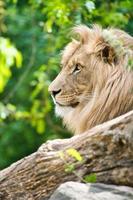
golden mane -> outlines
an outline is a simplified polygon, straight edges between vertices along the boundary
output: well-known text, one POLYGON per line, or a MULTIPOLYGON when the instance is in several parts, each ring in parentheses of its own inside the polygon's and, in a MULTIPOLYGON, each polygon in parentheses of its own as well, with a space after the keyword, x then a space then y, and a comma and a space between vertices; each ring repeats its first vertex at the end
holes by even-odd
POLYGON ((74 40, 68 44, 65 48, 63 52, 62 59, 62 63, 63 67, 60 73, 50 86, 50 91, 60 91, 54 100, 66 106, 60 106, 60 111, 57 112, 62 118, 67 127, 77 134, 81 133, 89 129, 94 126, 121 115, 133 109, 133 72, 128 68, 131 68, 133 63, 133 38, 128 34, 121 30, 112 28, 108 29, 103 29, 96 25, 91 28, 83 25, 79 25, 73 29, 74 34, 79 34, 79 40, 74 40), (82 69, 82 72, 80 66, 87 66, 86 68, 82 69), (79 66, 74 69, 73 66, 79 66), (68 103, 70 101, 71 109, 68 103), (78 104, 74 103, 78 101, 78 104), (76 68, 76 72, 74 71, 76 68))

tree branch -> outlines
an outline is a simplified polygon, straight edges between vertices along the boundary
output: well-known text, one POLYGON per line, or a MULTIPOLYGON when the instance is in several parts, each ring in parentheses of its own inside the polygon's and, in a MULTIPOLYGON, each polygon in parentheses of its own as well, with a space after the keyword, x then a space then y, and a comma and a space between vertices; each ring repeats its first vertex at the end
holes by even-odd
POLYGON ((29 156, 22 159, 4 170, 0 171, 0 199, 14 199, 40 199, 48 199, 55 189, 62 183, 68 181, 79 181, 83 180, 84 176, 95 172, 97 178, 97 182, 116 184, 120 185, 124 185, 133 186, 133 111, 117 118, 95 127, 83 134, 75 136, 69 139, 57 140, 49 141, 41 146, 38 151, 34 153, 29 156), (65 152, 70 148, 74 148, 80 153, 83 158, 82 163, 76 160, 65 152), (75 167, 74 172, 69 173, 65 173, 66 163, 71 164, 73 163, 75 167), (63 152, 63 159, 61 157, 58 152, 63 152), (63 160, 64 158, 65 162, 63 160))

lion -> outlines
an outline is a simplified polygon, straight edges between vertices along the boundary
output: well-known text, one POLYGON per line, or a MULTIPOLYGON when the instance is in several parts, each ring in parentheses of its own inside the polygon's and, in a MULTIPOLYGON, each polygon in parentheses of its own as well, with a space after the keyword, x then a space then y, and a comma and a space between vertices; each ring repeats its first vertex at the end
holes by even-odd
POLYGON ((80 134, 97 125, 112 119, 125 113, 133 109, 133 71, 131 70, 133 61, 133 37, 121 30, 112 28, 102 29, 99 25, 94 25, 90 28, 84 25, 81 25, 74 27, 73 31, 78 37, 78 39, 72 39, 70 43, 65 47, 62 53, 61 64, 61 71, 49 87, 49 92, 51 93, 55 106, 55 113, 62 118, 65 125, 75 134, 80 134))

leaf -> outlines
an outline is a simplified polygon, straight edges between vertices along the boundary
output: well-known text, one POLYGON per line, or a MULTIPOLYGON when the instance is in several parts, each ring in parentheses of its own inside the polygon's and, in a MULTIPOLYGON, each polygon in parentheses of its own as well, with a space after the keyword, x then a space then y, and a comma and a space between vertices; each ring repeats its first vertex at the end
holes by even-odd
POLYGON ((79 152, 75 149, 71 148, 66 151, 68 155, 69 155, 74 158, 78 161, 82 161, 83 159, 79 152))
POLYGON ((95 173, 91 173, 93 174, 87 175, 85 176, 83 180, 87 183, 95 183, 97 179, 97 178, 95 173))
POLYGON ((90 1, 87 1, 85 4, 85 5, 89 12, 91 12, 95 9, 95 5, 94 2, 90 1))
POLYGON ((129 59, 128 62, 128 66, 126 67, 130 70, 133 70, 133 60, 131 59, 129 59))
POLYGON ((37 131, 39 134, 43 134, 45 130, 45 123, 43 119, 39 119, 37 122, 37 131))
POLYGON ((0 37, 0 93, 2 93, 6 85, 12 74, 11 71, 11 67, 13 67, 15 63, 16 60, 16 67, 21 67, 22 63, 22 55, 11 42, 8 38, 0 37))
POLYGON ((74 171, 75 169, 75 165, 73 164, 68 164, 67 166, 66 164, 65 171, 65 172, 70 173, 74 171))
POLYGON ((21 67, 22 63, 22 55, 18 50, 16 53, 16 65, 18 68, 21 67))
POLYGON ((46 23, 47 32, 50 33, 52 32, 52 28, 53 22, 52 20, 48 20, 46 23))

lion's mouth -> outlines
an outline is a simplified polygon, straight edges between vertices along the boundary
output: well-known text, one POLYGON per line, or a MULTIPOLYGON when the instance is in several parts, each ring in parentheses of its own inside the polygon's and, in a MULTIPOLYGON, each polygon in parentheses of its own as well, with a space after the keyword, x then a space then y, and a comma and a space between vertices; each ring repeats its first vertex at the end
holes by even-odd
POLYGON ((57 95, 55 99, 53 96, 54 103, 60 106, 61 107, 70 107, 74 108, 78 106, 79 102, 80 101, 78 101, 74 98, 75 96, 75 94, 71 95, 69 95, 59 96, 57 95))
POLYGON ((74 108, 78 106, 79 102, 72 103, 70 104, 64 105, 56 101, 56 105, 57 104, 62 107, 70 107, 74 108))

